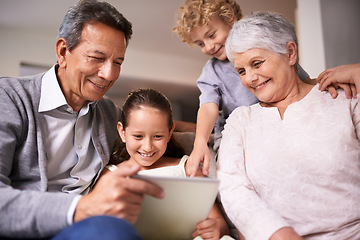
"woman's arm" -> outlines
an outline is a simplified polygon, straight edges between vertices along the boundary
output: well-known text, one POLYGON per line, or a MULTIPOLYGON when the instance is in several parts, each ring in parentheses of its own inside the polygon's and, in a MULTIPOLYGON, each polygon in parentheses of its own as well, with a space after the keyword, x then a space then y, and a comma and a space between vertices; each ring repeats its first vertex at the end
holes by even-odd
POLYGON ((220 181, 220 197, 226 213, 235 226, 247 240, 268 240, 277 231, 282 228, 291 226, 285 220, 264 201, 260 197, 252 183, 248 177, 246 167, 245 169, 246 156, 244 148, 245 144, 244 140, 246 135, 246 120, 242 118, 242 108, 234 111, 228 119, 224 129, 220 147, 218 154, 218 168, 217 175, 220 181))

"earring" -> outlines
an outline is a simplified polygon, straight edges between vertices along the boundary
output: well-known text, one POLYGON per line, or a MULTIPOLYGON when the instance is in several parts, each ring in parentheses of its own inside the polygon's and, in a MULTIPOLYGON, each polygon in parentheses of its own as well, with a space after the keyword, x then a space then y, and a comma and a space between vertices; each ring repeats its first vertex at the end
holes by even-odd
POLYGON ((290 60, 290 64, 292 64, 292 60, 290 60))

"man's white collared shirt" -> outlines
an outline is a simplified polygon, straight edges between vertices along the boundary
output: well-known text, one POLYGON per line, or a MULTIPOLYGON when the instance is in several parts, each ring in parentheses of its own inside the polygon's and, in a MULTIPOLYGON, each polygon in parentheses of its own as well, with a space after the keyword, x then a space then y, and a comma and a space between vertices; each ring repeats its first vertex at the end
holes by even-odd
POLYGON ((90 186, 101 167, 102 162, 99 155, 95 149, 91 136, 92 130, 92 112, 91 108, 93 103, 88 103, 77 113, 68 105, 57 80, 54 66, 43 76, 42 83, 39 110, 45 117, 44 136, 44 142, 47 153, 47 167, 48 191, 53 192, 61 191, 62 192, 78 194, 84 194, 88 192, 90 186))

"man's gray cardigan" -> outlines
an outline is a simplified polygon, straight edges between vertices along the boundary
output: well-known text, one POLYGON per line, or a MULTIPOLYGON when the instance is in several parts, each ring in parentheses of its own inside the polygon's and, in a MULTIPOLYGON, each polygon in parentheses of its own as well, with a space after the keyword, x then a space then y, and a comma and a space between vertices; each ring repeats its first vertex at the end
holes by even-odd
MULTIPOLYGON (((23 237, 47 237, 55 234, 67 226, 66 218, 68 209, 75 195, 58 192, 47 192, 47 182, 46 169, 47 157, 44 145, 43 130, 44 116, 38 111, 41 89, 41 81, 43 74, 20 78, 0 78, 0 200, 0 236, 23 237)), ((108 163, 115 137, 117 133, 116 126, 120 116, 120 110, 109 100, 104 98, 94 104, 92 111, 92 140, 97 151, 101 157, 103 165, 101 169, 108 163)))

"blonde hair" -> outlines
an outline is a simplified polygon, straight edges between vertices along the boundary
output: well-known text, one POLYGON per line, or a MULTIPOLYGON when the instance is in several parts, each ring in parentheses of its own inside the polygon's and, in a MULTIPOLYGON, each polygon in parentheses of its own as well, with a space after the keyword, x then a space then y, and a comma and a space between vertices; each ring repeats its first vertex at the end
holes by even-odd
POLYGON ((186 0, 184 5, 179 8, 180 13, 180 17, 177 21, 177 25, 173 29, 174 33, 175 31, 182 41, 187 43, 191 46, 195 45, 194 44, 191 38, 190 34, 193 28, 197 26, 203 26, 209 23, 210 20, 215 17, 219 17, 223 22, 231 26, 232 26, 234 22, 241 19, 243 15, 240 7, 236 0, 186 0))

